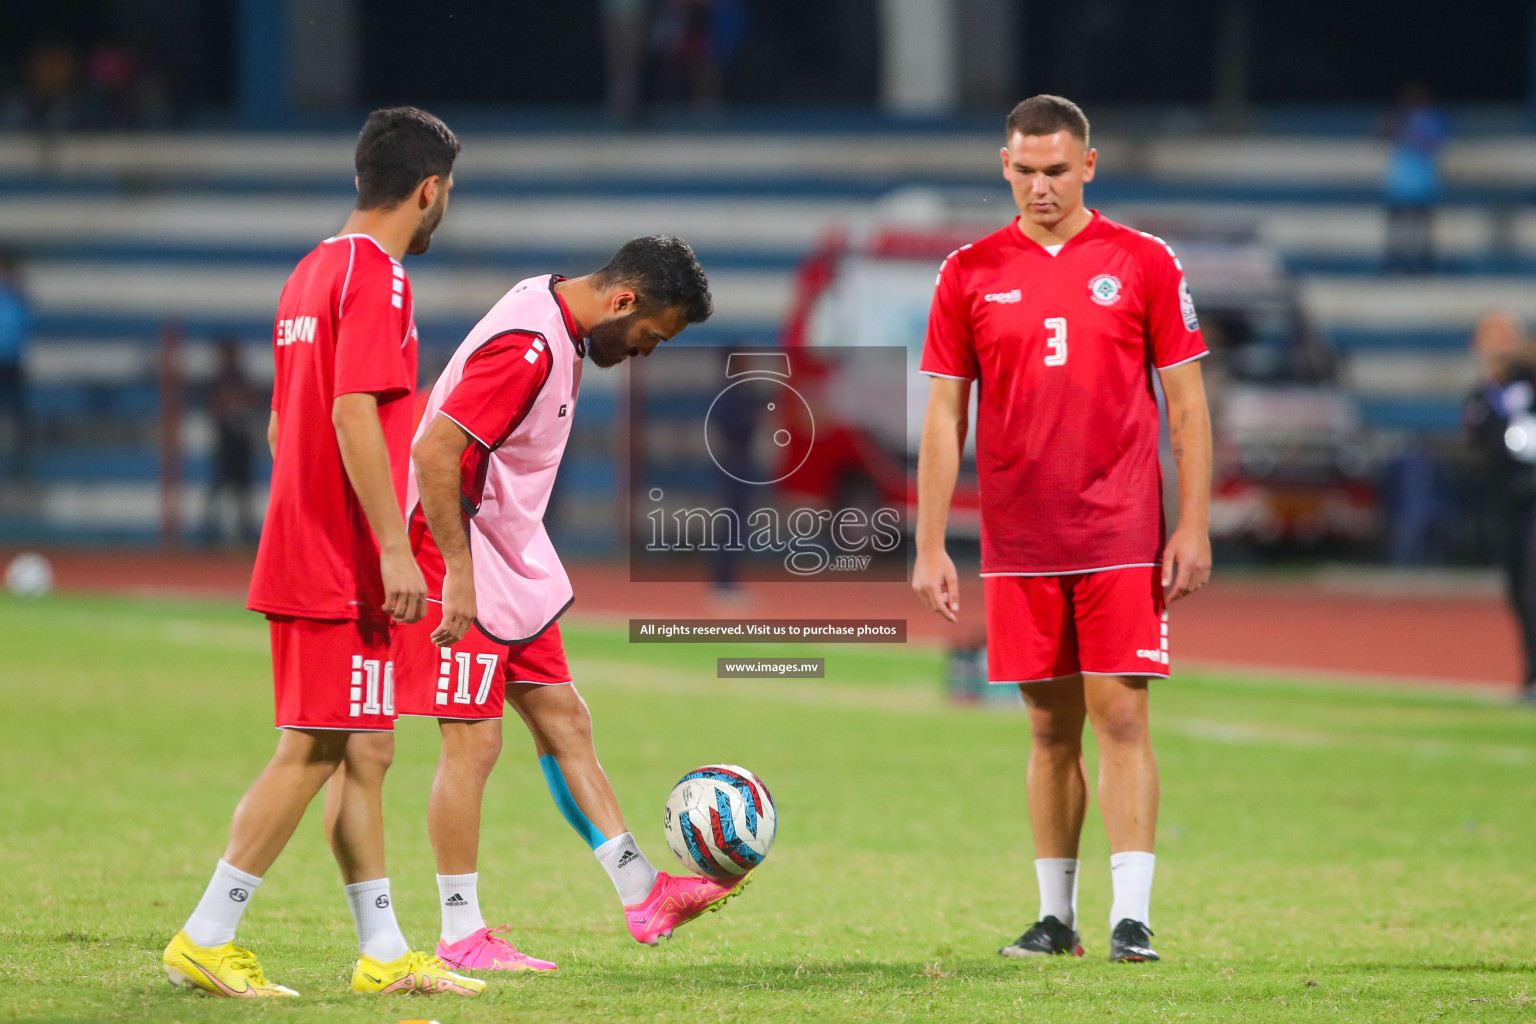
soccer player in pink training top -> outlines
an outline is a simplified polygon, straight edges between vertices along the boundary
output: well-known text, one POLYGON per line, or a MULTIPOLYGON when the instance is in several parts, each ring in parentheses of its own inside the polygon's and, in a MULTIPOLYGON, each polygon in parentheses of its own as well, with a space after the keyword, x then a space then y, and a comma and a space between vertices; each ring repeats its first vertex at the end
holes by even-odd
POLYGON ((400 258, 425 251, 446 207, 459 143, 442 121, 413 107, 374 111, 361 132, 356 152, 358 203, 339 234, 322 242, 299 263, 282 290, 274 333, 275 380, 269 436, 274 459, 271 496, 249 594, 249 606, 269 618, 279 734, 276 753, 236 807, 227 847, 197 908, 164 952, 163 964, 171 981, 224 996, 294 996, 294 990, 268 981, 254 955, 232 943, 243 911, 315 796, 332 775, 344 770, 344 780, 327 803, 327 829, 357 928, 360 952, 352 983, 356 991, 442 991, 476 995, 485 983, 450 973, 438 959, 409 949, 396 922, 385 868, 381 789, 393 751, 393 673, 389 658, 390 622, 414 622, 423 616, 427 588, 410 550, 403 513, 418 358, 412 293, 400 258))
POLYGON ((427 618, 397 632, 393 644, 401 714, 438 718, 443 747, 429 802, 428 825, 437 862, 442 918, 439 958, 460 968, 548 971, 556 965, 519 952, 482 918, 477 889, 477 859, 483 790, 501 749, 504 703, 510 703, 531 731, 545 780, 563 816, 590 845, 618 892, 632 936, 650 946, 679 926, 726 901, 740 886, 696 877, 673 877, 656 870, 639 850, 594 751, 589 712, 572 681, 556 619, 572 604, 573 590, 542 521, 575 413, 584 357, 601 369, 643 355, 712 313, 707 280, 687 243, 667 235, 630 240, 601 270, 581 278, 542 276, 518 282, 470 332, 433 389, 413 446, 409 531, 429 588, 427 618))
POLYGON ((1074 102, 1043 94, 1021 102, 1007 117, 1002 163, 1021 216, 1000 230, 951 254, 941 266, 920 369, 932 377, 919 460, 919 506, 913 586, 925 606, 952 621, 960 606, 957 574, 944 546, 945 524, 965 437, 971 383, 979 384, 977 439, 989 683, 1018 685, 1028 706, 1032 735, 1027 784, 1041 906, 1038 919, 1003 955, 1082 954, 1076 923, 1077 855, 1087 798, 1081 743, 1084 720, 1091 722, 1100 749, 1099 798, 1110 842, 1113 892, 1110 957, 1114 961, 1156 961, 1148 922, 1159 780, 1148 730, 1148 682, 1170 675, 1166 604, 1202 587, 1212 567, 1208 529, 1211 441, 1199 359, 1207 353, 1180 263, 1163 240, 1113 222, 1083 205, 1083 189, 1096 170, 1087 120, 1074 102), (1179 525, 1165 544, 1154 376, 1165 393, 1180 496, 1179 525))

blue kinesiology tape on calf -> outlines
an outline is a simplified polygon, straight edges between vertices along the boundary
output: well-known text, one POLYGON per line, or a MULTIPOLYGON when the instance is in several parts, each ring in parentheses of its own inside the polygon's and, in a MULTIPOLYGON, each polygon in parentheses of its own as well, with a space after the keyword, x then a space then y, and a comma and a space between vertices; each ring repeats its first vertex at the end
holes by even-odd
POLYGON ((539 758, 540 766, 555 805, 574 830, 595 850, 608 840, 583 813, 570 791, 558 762, 552 754, 545 754, 539 758))

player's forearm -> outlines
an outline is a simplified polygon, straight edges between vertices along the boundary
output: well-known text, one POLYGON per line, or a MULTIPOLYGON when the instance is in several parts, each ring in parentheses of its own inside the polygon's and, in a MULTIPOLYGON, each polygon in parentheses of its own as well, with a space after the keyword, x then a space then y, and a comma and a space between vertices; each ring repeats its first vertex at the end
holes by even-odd
POLYGON ((270 453, 275 460, 276 457, 277 446, 278 438, 278 420, 276 411, 274 409, 270 414, 267 432, 267 437, 270 453))
POLYGON ((420 504, 429 529, 450 573, 458 574, 472 572, 470 553, 460 508, 461 460, 463 445, 455 446, 452 438, 444 438, 434 430, 430 430, 413 448, 412 455, 416 470, 420 504))
POLYGON ((964 422, 952 418, 930 414, 926 419, 919 453, 918 476, 918 516, 916 539, 918 551, 943 551, 947 517, 958 475, 964 438, 964 422))
POLYGON ((393 487, 388 452, 374 396, 367 394, 345 394, 337 397, 333 404, 333 422, 344 468, 368 523, 382 550, 409 549, 404 522, 393 487))
POLYGON ((1212 436, 1208 410, 1202 392, 1196 401, 1190 397, 1178 402, 1170 400, 1168 409, 1171 445, 1177 473, 1180 499, 1180 524, 1192 524, 1208 532, 1212 468, 1212 436))

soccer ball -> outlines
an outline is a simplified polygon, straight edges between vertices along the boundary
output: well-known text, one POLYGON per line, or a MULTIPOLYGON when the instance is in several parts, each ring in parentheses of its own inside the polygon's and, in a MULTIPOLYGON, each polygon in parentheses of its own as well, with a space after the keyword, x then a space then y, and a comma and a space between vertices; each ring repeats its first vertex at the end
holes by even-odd
POLYGON ((6 568, 5 579, 7 588, 15 595, 25 597, 40 597, 46 595, 51 589, 53 581, 53 573, 50 563, 43 555, 31 552, 24 552, 15 556, 6 568))
POLYGON ((664 829, 669 847, 686 870, 717 878, 729 878, 743 875, 761 863, 771 849, 776 833, 776 809, 767 787, 751 772, 736 765, 712 764, 688 772, 674 787, 666 803, 664 829))

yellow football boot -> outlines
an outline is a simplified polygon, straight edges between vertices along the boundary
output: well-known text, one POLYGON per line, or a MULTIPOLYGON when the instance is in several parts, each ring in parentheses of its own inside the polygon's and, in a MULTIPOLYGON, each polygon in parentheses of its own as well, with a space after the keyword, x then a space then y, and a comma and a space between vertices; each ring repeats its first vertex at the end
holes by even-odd
POLYGON ((221 997, 291 997, 299 995, 296 991, 268 980, 254 954, 231 943, 212 948, 195 945, 182 930, 173 939, 164 951, 163 962, 168 978, 173 985, 199 989, 221 997))
POLYGON ((360 956, 352 980, 353 991, 369 993, 412 992, 429 993, 451 993, 470 996, 477 995, 486 988, 484 981, 450 972, 439 958, 417 951, 410 951, 397 959, 386 963, 366 955, 360 956))

